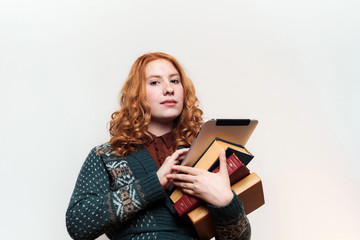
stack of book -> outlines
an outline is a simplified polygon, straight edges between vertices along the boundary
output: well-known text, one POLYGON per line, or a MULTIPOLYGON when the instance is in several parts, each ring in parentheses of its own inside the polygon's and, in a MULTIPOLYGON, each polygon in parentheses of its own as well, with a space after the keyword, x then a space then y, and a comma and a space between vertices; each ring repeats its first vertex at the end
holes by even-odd
MULTIPOLYGON (((242 201, 246 215, 248 214, 261 206, 265 203, 261 179, 257 175, 256 173, 250 173, 249 169, 245 166, 255 157, 244 147, 218 138, 217 137, 195 163, 193 167, 210 171, 215 173, 219 171, 219 161, 218 157, 222 149, 225 149, 226 155, 227 166, 232 190, 237 194, 242 201)), ((187 218, 192 222, 201 240, 202 239, 210 239, 215 235, 214 228, 211 217, 203 201, 195 197, 185 194, 177 187, 170 196, 175 209, 180 216, 187 218)))

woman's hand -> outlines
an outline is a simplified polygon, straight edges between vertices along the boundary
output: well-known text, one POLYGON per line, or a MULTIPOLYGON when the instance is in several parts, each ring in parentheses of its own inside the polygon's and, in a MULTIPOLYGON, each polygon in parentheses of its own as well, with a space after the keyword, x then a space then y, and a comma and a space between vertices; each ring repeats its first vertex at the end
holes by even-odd
POLYGON ((164 162, 161 166, 157 172, 157 175, 161 184, 161 185, 165 191, 168 187, 169 187, 171 182, 166 176, 172 172, 172 168, 173 166, 181 163, 189 149, 190 148, 184 148, 182 149, 176 150, 172 155, 167 157, 164 162))
POLYGON ((233 196, 231 189, 230 182, 227 169, 227 165, 226 161, 225 150, 222 150, 219 157, 220 161, 220 169, 218 173, 212 173, 208 171, 191 167, 173 165, 172 169, 178 173, 168 174, 167 177, 168 179, 172 179, 174 185, 181 188, 184 193, 197 197, 215 206, 224 206, 228 204, 232 200, 233 196))

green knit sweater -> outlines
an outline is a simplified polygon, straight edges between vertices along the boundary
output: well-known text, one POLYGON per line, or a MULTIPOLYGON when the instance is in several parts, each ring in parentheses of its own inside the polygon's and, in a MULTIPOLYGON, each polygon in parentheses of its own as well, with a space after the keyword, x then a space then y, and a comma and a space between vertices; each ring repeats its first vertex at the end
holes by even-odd
MULTIPOLYGON (((90 152, 79 174, 66 214, 66 221, 68 232, 73 239, 94 239, 105 233, 111 239, 197 239, 196 233, 191 225, 179 217, 173 208, 171 201, 163 190, 156 174, 158 169, 153 159, 143 146, 136 152, 130 154, 124 158, 113 153, 113 149, 108 145, 99 145, 90 152)), ((229 205, 220 208, 208 205, 209 210, 214 220, 216 231, 219 239, 248 239, 250 235, 250 225, 244 213, 241 201, 235 195, 229 205)))

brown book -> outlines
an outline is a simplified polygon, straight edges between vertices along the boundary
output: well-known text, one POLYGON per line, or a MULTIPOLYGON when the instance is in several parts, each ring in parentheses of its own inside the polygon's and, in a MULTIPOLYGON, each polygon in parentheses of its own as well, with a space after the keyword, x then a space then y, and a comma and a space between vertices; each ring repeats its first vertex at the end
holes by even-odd
MULTIPOLYGON (((247 165, 254 156, 245 148, 241 146, 218 138, 217 137, 210 145, 204 153, 200 157, 196 162, 193 167, 196 168, 212 171, 216 166, 216 162, 222 149, 228 149, 228 148, 232 149, 245 165, 247 165)), ((171 193, 170 197, 173 203, 177 202, 184 194, 178 187, 171 193)), ((228 153, 232 152, 229 149, 228 153)))
MULTIPOLYGON (((265 203, 262 185, 261 179, 257 175, 256 173, 252 173, 235 184, 231 187, 234 192, 238 195, 241 200, 243 204, 245 213, 248 214, 260 207, 265 203)), ((210 214, 208 210, 205 206, 206 205, 202 205, 187 214, 189 218, 201 239, 210 239, 215 236, 214 227, 210 214)))
MULTIPOLYGON (((232 184, 245 177, 250 174, 249 170, 242 162, 233 151, 231 151, 231 155, 226 159, 228 173, 230 177, 230 183, 232 184)), ((187 213, 199 206, 203 201, 200 199, 190 195, 186 194, 184 194, 178 201, 173 204, 173 206, 179 215, 180 216, 182 216, 187 213)), ((211 172, 217 173, 219 170, 219 166, 218 166, 211 172)), ((230 151, 228 147, 227 152, 230 151)))

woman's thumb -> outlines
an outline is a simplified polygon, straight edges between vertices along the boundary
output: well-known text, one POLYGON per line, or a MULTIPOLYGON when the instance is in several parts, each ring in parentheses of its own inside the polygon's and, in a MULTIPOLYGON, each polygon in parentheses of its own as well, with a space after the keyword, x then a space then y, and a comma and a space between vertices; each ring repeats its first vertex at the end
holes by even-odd
POLYGON ((222 149, 219 156, 220 166, 219 172, 222 174, 224 174, 228 175, 227 165, 226 158, 225 150, 223 149, 222 149))

